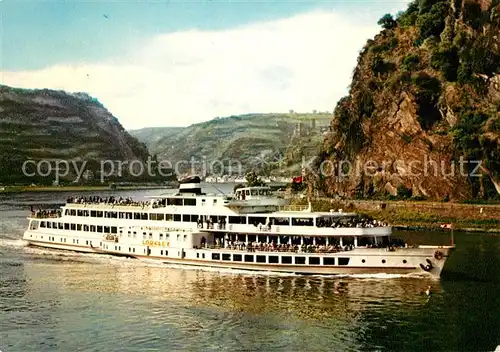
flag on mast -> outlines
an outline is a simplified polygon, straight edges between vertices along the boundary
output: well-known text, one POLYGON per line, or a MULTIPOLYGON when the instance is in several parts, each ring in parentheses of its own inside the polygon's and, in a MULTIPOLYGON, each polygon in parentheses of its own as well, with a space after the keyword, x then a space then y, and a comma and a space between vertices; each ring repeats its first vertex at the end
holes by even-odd
POLYGON ((446 229, 450 229, 451 231, 451 245, 454 246, 454 239, 453 230, 453 226, 450 222, 449 224, 443 224, 439 227, 446 229))

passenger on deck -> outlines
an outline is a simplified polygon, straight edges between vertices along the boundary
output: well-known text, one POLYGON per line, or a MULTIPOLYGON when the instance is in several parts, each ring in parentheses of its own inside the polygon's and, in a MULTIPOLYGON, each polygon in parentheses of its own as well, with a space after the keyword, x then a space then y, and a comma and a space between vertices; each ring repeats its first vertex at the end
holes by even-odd
POLYGON ((67 197, 67 204, 107 204, 112 206, 115 205, 119 205, 126 206, 124 205, 138 206, 142 206, 143 208, 147 206, 157 207, 160 205, 165 205, 164 200, 158 201, 159 200, 151 201, 134 201, 131 197, 125 198, 120 197, 116 198, 113 196, 103 198, 96 196, 85 197, 79 196, 81 197, 67 197))

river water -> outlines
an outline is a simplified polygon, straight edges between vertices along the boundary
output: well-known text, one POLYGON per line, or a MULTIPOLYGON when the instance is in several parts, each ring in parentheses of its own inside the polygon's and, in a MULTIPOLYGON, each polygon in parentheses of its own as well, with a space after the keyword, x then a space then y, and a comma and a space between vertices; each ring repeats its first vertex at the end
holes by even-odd
MULTIPOLYGON (((267 275, 229 271, 206 271, 177 267, 146 264, 136 260, 26 247, 21 238, 26 225, 30 205, 62 204, 69 194, 59 193, 0 194, 0 350, 4 352, 21 351, 220 351, 262 350, 271 351, 349 351, 372 350, 421 351, 475 351, 494 350, 500 343, 500 237, 496 235, 455 233, 456 251, 446 264, 441 280, 388 275, 331 277, 267 275), (424 292, 429 284, 432 288, 430 298, 424 292)), ((412 243, 449 244, 449 234, 441 232, 401 232, 394 234, 412 243)), ((160 195, 160 190, 112 193, 137 199, 150 195, 160 195)))

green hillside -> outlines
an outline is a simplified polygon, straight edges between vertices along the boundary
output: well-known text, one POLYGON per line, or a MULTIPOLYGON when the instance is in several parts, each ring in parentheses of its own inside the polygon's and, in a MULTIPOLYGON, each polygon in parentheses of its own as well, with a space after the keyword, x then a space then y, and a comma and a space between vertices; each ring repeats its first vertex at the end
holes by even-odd
MULTIPOLYGON (((146 146, 130 135, 113 115, 96 99, 84 93, 71 93, 46 89, 38 90, 21 89, 0 85, 0 160, 2 167, 0 171, 0 183, 8 185, 19 184, 27 184, 50 185, 56 180, 56 162, 64 162, 74 166, 66 168, 66 163, 57 173, 62 176, 56 181, 62 183, 94 183, 100 181, 101 166, 103 161, 117 161, 130 162, 135 160, 145 163, 149 155, 146 146), (81 177, 84 170, 86 177, 81 177)), ((125 169, 120 181, 142 182, 150 179, 145 175, 133 178, 125 169)), ((118 167, 114 170, 118 173, 118 167)))
POLYGON ((218 118, 179 129, 163 128, 148 128, 129 132, 147 145, 151 154, 156 154, 159 160, 167 160, 172 163, 195 161, 197 173, 202 168, 201 164, 205 163, 208 169, 219 173, 222 164, 225 172, 235 173, 240 164, 243 172, 253 169, 262 173, 271 174, 287 174, 298 171, 303 157, 311 157, 315 155, 323 140, 323 134, 328 128, 332 114, 324 113, 310 113, 306 114, 291 113, 287 114, 250 114, 218 118))
POLYGON ((144 128, 136 130, 129 131, 129 133, 142 142, 149 148, 153 146, 160 140, 164 138, 168 138, 180 132, 185 128, 181 127, 152 127, 150 128, 144 128))

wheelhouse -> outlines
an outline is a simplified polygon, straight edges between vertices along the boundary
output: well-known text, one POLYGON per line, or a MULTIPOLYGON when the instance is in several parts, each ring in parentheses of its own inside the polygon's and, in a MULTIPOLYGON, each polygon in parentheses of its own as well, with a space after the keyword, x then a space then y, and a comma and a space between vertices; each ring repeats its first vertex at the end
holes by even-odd
POLYGON ((245 188, 240 188, 236 190, 234 197, 235 199, 240 200, 246 200, 264 198, 268 198, 272 196, 271 189, 268 187, 243 187, 245 188))

